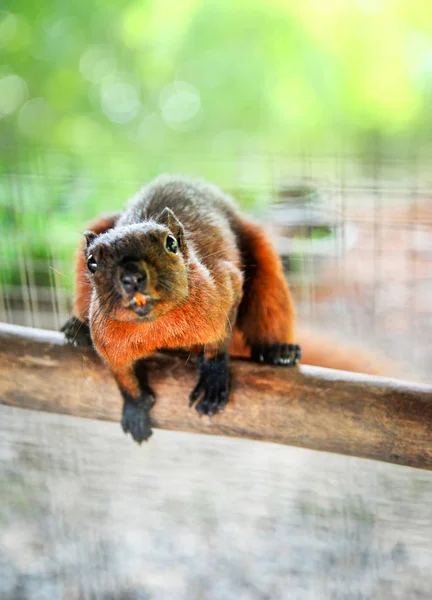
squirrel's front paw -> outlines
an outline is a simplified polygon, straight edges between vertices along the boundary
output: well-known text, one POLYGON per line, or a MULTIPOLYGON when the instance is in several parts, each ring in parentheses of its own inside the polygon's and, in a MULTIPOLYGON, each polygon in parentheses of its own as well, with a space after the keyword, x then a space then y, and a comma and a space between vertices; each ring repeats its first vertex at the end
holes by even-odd
POLYGON ((149 412, 154 403, 154 398, 150 395, 139 402, 124 400, 123 411, 121 424, 124 432, 126 433, 130 433, 135 441, 140 444, 148 439, 152 434, 149 412))
POLYGON ((289 366, 295 365, 301 358, 301 348, 299 345, 291 344, 275 344, 269 345, 263 344, 253 345, 251 355, 252 361, 261 362, 274 365, 289 366))
POLYGON ((198 363, 199 375, 198 383, 190 395, 190 405, 191 407, 198 398, 201 398, 196 405, 196 409, 199 414, 211 416, 223 410, 228 400, 229 386, 229 378, 228 359, 226 354, 222 353, 211 359, 205 359, 201 356, 198 363))
POLYGON ((65 322, 60 331, 65 333, 64 334, 67 342, 77 347, 85 347, 92 346, 92 343, 89 326, 85 323, 74 317, 72 317, 65 322))

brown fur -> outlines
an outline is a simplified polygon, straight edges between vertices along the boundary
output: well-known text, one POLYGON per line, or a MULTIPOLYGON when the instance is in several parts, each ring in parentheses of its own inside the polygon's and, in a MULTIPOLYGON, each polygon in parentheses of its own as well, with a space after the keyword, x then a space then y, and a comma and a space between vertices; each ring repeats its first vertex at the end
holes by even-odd
MULTIPOLYGON (((261 227, 240 214, 231 199, 213 185, 184 178, 164 176, 141 189, 123 213, 99 219, 90 224, 86 243, 81 243, 76 260, 76 288, 75 317, 90 325, 93 344, 113 373, 125 399, 125 431, 130 431, 138 442, 151 434, 148 424, 142 427, 145 433, 133 431, 138 421, 130 400, 140 407, 145 399, 148 412, 150 390, 137 369, 142 359, 161 349, 186 349, 205 352, 198 383, 191 395, 191 402, 204 391, 206 404, 197 405, 198 413, 214 414, 214 403, 220 395, 221 409, 226 401, 228 385, 227 353, 254 355, 256 359, 281 364, 295 364, 299 350, 294 344, 294 307, 278 255, 261 227), (143 287, 132 291, 125 283, 125 274, 137 284, 143 287), (95 269, 89 277, 87 259, 95 262, 95 269), (172 253, 167 245, 169 237, 177 246, 172 253)), ((333 349, 322 347, 318 354, 305 345, 305 360, 314 355, 314 363, 337 367, 328 357, 334 356, 333 349)))
MULTIPOLYGON (((145 357, 161 347, 162 340, 165 348, 190 347, 197 351, 204 345, 208 346, 210 354, 216 352, 210 341, 215 335, 215 328, 222 339, 226 329, 214 325, 226 321, 224 312, 230 312, 230 300, 221 305, 206 280, 202 267, 195 265, 191 274, 191 295, 187 304, 169 314, 157 325, 145 325, 145 341, 142 340, 143 327, 139 324, 111 321, 101 316, 94 324, 93 336, 99 350, 112 368, 121 371, 124 366, 132 364, 137 358, 145 357), (163 330, 170 332, 161 340, 158 331, 163 330), (113 350, 108 354, 103 350, 110 345, 113 350), (196 339, 196 331, 200 332, 200 340, 196 339), (133 343, 124 344, 125 338, 133 343), (186 329, 188 334, 178 335, 186 329), (193 333, 189 327, 194 324, 193 333)), ((235 228, 240 244, 245 279, 242 300, 239 307, 234 335, 229 347, 230 355, 250 357, 250 344, 262 340, 272 343, 280 339, 291 344, 294 340, 294 308, 290 292, 283 274, 281 263, 270 242, 260 227, 247 219, 236 217, 235 228)), ((383 367, 376 367, 372 356, 362 351, 354 353, 346 349, 336 350, 332 340, 303 329, 298 329, 298 338, 302 346, 303 362, 307 364, 351 371, 370 373, 382 372, 383 367)), ((88 322, 92 288, 88 277, 85 255, 85 240, 83 239, 77 252, 75 267, 76 278, 75 307, 74 313, 81 321, 88 322)), ((99 234, 112 229, 120 217, 119 213, 96 219, 88 225, 88 229, 99 234)), ((208 254, 214 253, 215 259, 210 266, 218 267, 217 253, 221 249, 215 245, 208 254)), ((204 246, 214 236, 204 231, 204 246)), ((238 258, 235 262, 237 268, 238 258)))
MULTIPOLYGON (((76 261, 76 289, 75 314, 81 321, 90 322, 92 338, 95 348, 109 366, 121 387, 133 396, 137 396, 138 382, 133 370, 134 363, 160 349, 188 348, 203 349, 209 358, 227 349, 242 292, 243 280, 241 258, 235 234, 229 223, 236 213, 233 205, 217 188, 209 187, 184 189, 188 182, 169 179, 154 189, 147 185, 147 200, 139 201, 137 207, 143 213, 138 215, 131 210, 125 212, 122 217, 104 218, 89 225, 89 229, 98 234, 109 233, 105 241, 103 234, 90 241, 90 245, 81 244, 76 261), (109 315, 106 309, 110 288, 102 293, 91 293, 86 263, 89 253, 105 256, 108 245, 116 243, 115 233, 136 223, 151 223, 159 211, 163 212, 168 204, 174 208, 179 219, 189 225, 184 232, 186 249, 184 259, 187 264, 187 279, 178 279, 178 286, 167 294, 149 286, 152 297, 158 301, 152 313, 152 320, 144 322, 137 321, 125 302, 119 302, 109 315), (201 192, 202 196, 213 195, 214 206, 195 196, 201 192)), ((171 265, 160 253, 159 245, 152 251, 149 239, 146 245, 147 258, 146 269, 154 283, 163 270, 167 275, 171 265)), ((155 223, 148 236, 157 236, 165 225, 177 233, 176 221, 161 224, 155 223)), ((103 272, 99 277, 103 285, 103 272)))

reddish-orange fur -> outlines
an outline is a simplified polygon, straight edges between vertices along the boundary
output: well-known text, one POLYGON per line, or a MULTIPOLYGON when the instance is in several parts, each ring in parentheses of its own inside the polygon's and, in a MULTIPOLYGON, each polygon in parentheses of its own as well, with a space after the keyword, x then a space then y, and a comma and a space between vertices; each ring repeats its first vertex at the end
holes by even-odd
MULTIPOLYGON (((134 396, 138 394, 138 383, 132 369, 134 362, 151 354, 162 347, 169 348, 183 347, 198 351, 204 346, 207 356, 215 355, 226 338, 226 314, 230 313, 233 321, 232 307, 235 303, 232 296, 215 297, 215 290, 210 288, 201 265, 196 265, 191 279, 190 296, 187 302, 151 323, 141 323, 110 320, 102 311, 92 325, 93 342, 112 370, 119 384, 134 396), (161 335, 164 331, 162 344, 161 335)), ((279 341, 290 343, 294 342, 294 310, 291 295, 285 280, 280 261, 262 230, 250 221, 239 221, 235 224, 242 242, 242 254, 249 257, 249 262, 245 266, 245 283, 237 319, 229 349, 231 356, 250 356, 250 344, 264 340, 270 344, 279 341)), ((332 340, 309 331, 298 329, 298 340, 302 347, 304 363, 313 365, 358 372, 373 373, 382 373, 389 369, 381 364, 377 367, 372 356, 340 347, 339 351, 332 340)), ((76 264, 76 289, 75 314, 81 321, 88 322, 91 299, 91 286, 88 278, 83 241, 77 253, 76 264)), ((89 225, 89 229, 99 234, 113 227, 119 215, 112 215, 96 220, 89 225)), ((240 294, 241 282, 234 267, 230 276, 230 264, 226 263, 216 276, 221 280, 227 279, 226 268, 230 280, 236 281, 236 294, 240 294)))
POLYGON ((294 343, 294 322, 295 318, 292 298, 284 276, 281 262, 272 245, 261 228, 253 223, 243 220, 237 224, 241 246, 242 253, 247 259, 245 266, 245 282, 242 300, 238 311, 237 326, 242 333, 248 345, 259 343, 273 344, 278 343, 294 343))
MULTIPOLYGON (((226 315, 232 308, 234 299, 229 293, 218 299, 215 298, 215 289, 206 278, 201 265, 192 265, 189 296, 186 302, 152 322, 144 323, 117 321, 110 318, 100 311, 92 321, 92 337, 96 348, 109 365, 117 379, 131 395, 135 395, 137 389, 137 381, 131 370, 135 361, 150 355, 158 349, 190 348, 197 345, 219 347, 223 345, 227 334, 226 327, 226 315)), ((236 294, 240 294, 241 280, 238 280, 236 294)), ((220 278, 224 279, 228 275, 220 273, 220 278)))
POLYGON ((228 351, 235 327, 241 333, 254 361, 284 366, 294 365, 300 357, 300 348, 294 341, 294 314, 293 305, 280 260, 273 246, 260 226, 251 222, 237 210, 234 202, 217 187, 202 181, 164 174, 143 187, 131 200, 121 215, 102 219, 91 224, 80 249, 76 264, 77 282, 75 316, 62 327, 67 339, 74 343, 81 327, 86 344, 90 332, 95 349, 108 365, 117 381, 123 398, 122 426, 139 444, 151 435, 149 412, 154 402, 144 359, 156 351, 166 349, 185 349, 201 353, 197 362, 198 380, 189 397, 199 414, 213 415, 222 410, 228 400, 230 379, 228 351))

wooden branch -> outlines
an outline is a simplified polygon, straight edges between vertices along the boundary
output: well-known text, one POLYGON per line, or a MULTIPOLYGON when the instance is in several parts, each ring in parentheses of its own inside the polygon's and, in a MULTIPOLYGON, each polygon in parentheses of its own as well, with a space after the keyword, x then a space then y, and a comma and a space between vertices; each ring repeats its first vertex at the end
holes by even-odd
MULTIPOLYGON (((263 366, 240 360, 232 361, 232 391, 230 401, 223 414, 215 416, 210 423, 207 417, 200 418, 194 409, 188 408, 188 396, 196 381, 195 362, 187 357, 171 354, 159 354, 148 360, 151 380, 157 395, 157 402, 152 413, 154 426, 159 428, 255 439, 368 458, 432 470, 432 386, 411 383, 314 367, 287 368, 263 366)), ((119 422, 122 402, 114 381, 93 351, 82 351, 66 345, 62 334, 8 325, 0 324, 0 403, 11 406, 119 422)))

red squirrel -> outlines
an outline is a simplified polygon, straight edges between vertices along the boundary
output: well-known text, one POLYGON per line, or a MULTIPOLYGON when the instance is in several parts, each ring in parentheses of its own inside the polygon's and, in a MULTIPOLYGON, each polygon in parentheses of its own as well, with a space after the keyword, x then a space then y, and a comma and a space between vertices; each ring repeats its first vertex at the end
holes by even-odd
POLYGON ((79 249, 76 261, 76 294, 74 315, 62 328, 68 341, 79 345, 92 343, 113 374, 123 397, 122 428, 139 443, 149 438, 151 431, 149 412, 154 403, 154 394, 149 383, 145 359, 160 349, 185 349, 198 352, 198 381, 190 396, 190 405, 196 403, 197 413, 211 416, 224 409, 228 399, 230 344, 235 330, 237 339, 253 361, 283 366, 294 366, 301 357, 300 346, 294 342, 294 310, 291 296, 277 252, 261 227, 240 212, 232 199, 217 187, 204 181, 178 176, 163 175, 143 187, 131 200, 123 212, 98 219, 91 224, 79 249))

